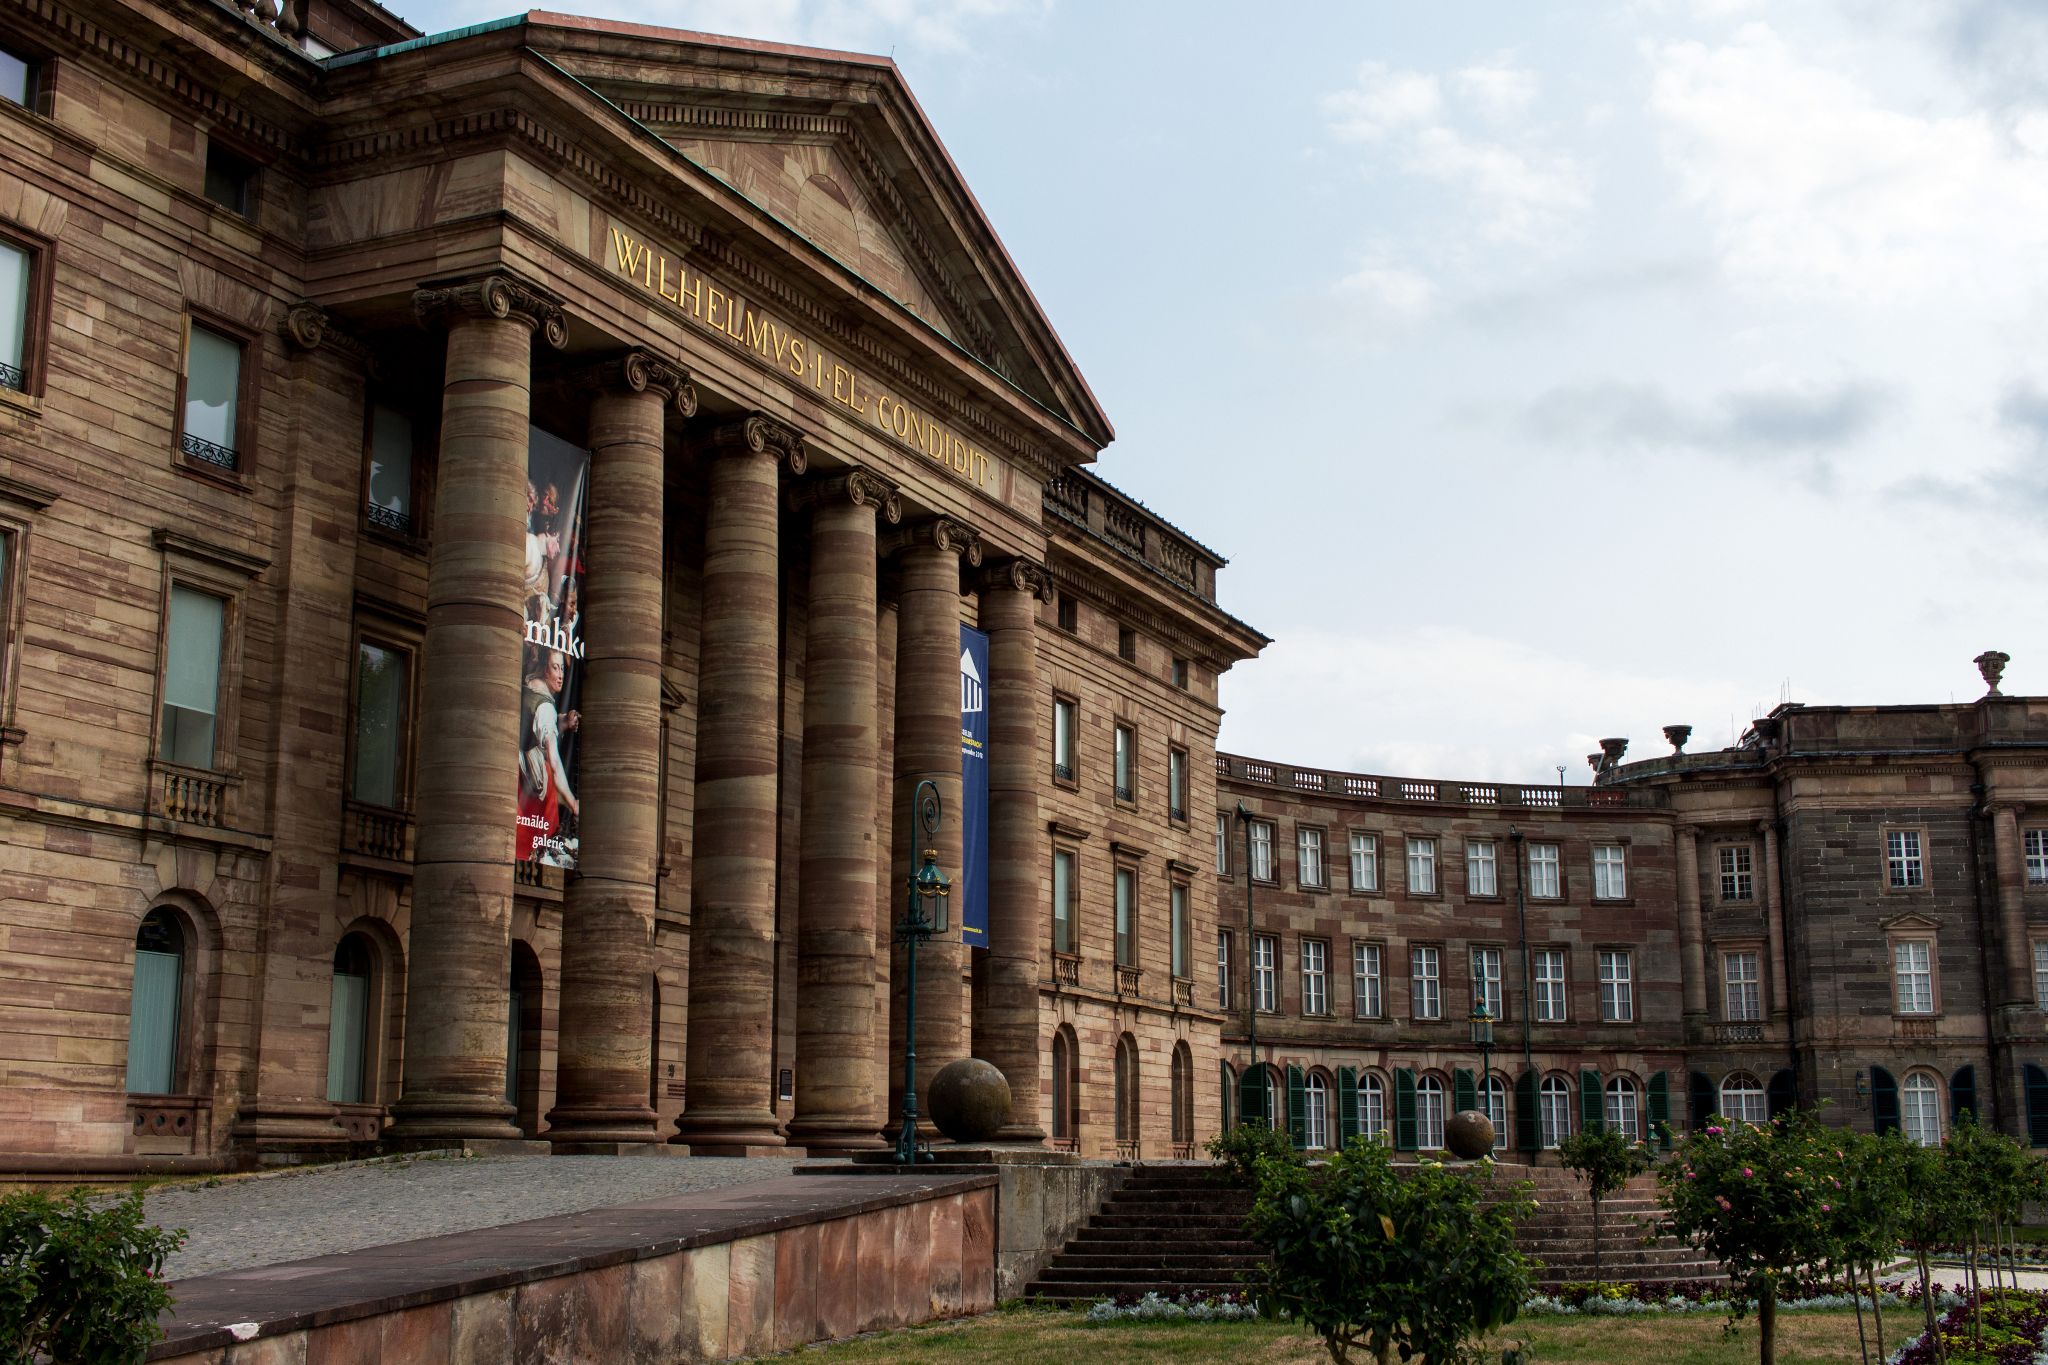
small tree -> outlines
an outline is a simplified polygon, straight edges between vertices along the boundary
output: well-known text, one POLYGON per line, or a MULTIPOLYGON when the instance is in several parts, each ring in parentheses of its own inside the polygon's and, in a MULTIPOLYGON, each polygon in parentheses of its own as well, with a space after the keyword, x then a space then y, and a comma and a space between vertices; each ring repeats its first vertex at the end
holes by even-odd
POLYGON ((1559 1143, 1560 1158, 1564 1167, 1575 1172, 1586 1182, 1592 1206, 1594 1267, 1595 1281, 1603 1284, 1601 1210, 1605 1200, 1623 1189, 1631 1178, 1651 1168, 1653 1160, 1645 1146, 1614 1127, 1574 1133, 1559 1143))
POLYGON ((1205 1146, 1209 1154, 1218 1164, 1218 1173, 1229 1183, 1244 1187, 1255 1187, 1259 1161, 1272 1160, 1299 1165, 1304 1160, 1287 1133, 1274 1129, 1260 1119, 1246 1121, 1211 1138, 1205 1146))
POLYGON ((1733 1284, 1732 1310, 1739 1318, 1753 1301, 1758 1308, 1761 1365, 1774 1365, 1778 1283, 1802 1268, 1841 1258, 1829 1209, 1836 1191, 1827 1157, 1835 1148, 1812 1111, 1796 1111, 1764 1125, 1733 1123, 1716 1116, 1704 1130, 1689 1135, 1659 1173, 1668 1232, 1698 1245, 1728 1267, 1733 1284))
POLYGON ((1458 1360, 1464 1342, 1512 1322, 1529 1292, 1530 1262, 1515 1249, 1514 1225, 1534 1207, 1521 1185, 1488 1202, 1489 1161, 1485 1180, 1429 1161, 1397 1173, 1383 1144, 1357 1137, 1323 1170, 1273 1160, 1260 1163, 1258 1196, 1246 1227, 1271 1255, 1261 1274, 1260 1294, 1267 1308, 1286 1310, 1322 1338, 1332 1360, 1343 1365, 1356 1359, 1422 1361, 1442 1365, 1458 1360))
POLYGON ((41 1358, 73 1365, 125 1365, 138 1360, 160 1334, 156 1319, 173 1301, 161 1271, 166 1258, 182 1244, 184 1232, 162 1230, 143 1222, 141 1195, 131 1194, 109 1206, 96 1206, 81 1189, 60 1200, 37 1192, 0 1197, 0 1365, 26 1365, 41 1358))
MULTIPOLYGON (((1875 1276, 1878 1267, 1892 1259, 1901 1239, 1910 1202, 1910 1176, 1920 1151, 1897 1132, 1878 1136, 1836 1130, 1823 1138, 1832 1138, 1835 1169, 1830 1177, 1838 1196, 1824 1204, 1847 1267, 1852 1292, 1866 1284, 1872 1300, 1877 1359, 1886 1358, 1883 1311, 1875 1276)), ((1862 1324, 1860 1296, 1857 1300, 1860 1338, 1862 1324)))

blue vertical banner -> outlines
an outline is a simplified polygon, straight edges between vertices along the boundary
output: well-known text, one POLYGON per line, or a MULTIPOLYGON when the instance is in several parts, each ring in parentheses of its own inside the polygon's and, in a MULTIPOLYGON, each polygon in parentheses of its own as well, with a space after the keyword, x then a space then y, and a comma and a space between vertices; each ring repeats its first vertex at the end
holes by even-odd
POLYGON ((989 779, 987 749, 989 733, 986 681, 989 675, 989 636, 977 630, 962 626, 960 663, 963 865, 953 893, 962 928, 963 943, 975 948, 988 948, 989 820, 989 779))

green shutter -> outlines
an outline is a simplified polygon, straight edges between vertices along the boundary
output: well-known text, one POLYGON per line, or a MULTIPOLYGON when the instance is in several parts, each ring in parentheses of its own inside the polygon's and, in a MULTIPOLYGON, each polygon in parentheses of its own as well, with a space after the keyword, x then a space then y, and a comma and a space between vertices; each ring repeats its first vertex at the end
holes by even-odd
POLYGON ((1240 1081, 1240 1110, 1239 1119, 1241 1124, 1270 1124, 1270 1117, 1266 1112, 1266 1088, 1262 1066, 1255 1065, 1247 1069, 1240 1081))
POLYGON ((1592 1069, 1581 1069, 1580 1081, 1581 1131, 1588 1133, 1597 1133, 1604 1129, 1603 1090, 1600 1072, 1592 1069))
POLYGON ((1652 1074, 1649 1081, 1647 1093, 1648 1116, 1659 1145, 1668 1152, 1673 1147, 1670 1123, 1669 1089, 1666 1072, 1661 1070, 1652 1074))
POLYGON ((1396 1105, 1395 1148, 1401 1151, 1415 1151, 1418 1145, 1416 1102, 1416 1072, 1412 1069, 1397 1069, 1394 1076, 1396 1105))
POLYGON ((1874 1131, 1880 1135, 1898 1130, 1900 1126, 1900 1108, 1896 1081, 1889 1071, 1880 1067, 1872 1067, 1870 1071, 1872 1110, 1874 1131))
POLYGON ((1454 1113, 1478 1109, 1475 1075, 1472 1071, 1465 1069, 1456 1069, 1453 1073, 1453 1095, 1454 1113))
POLYGON ((1977 1102, 1974 1066, 1964 1066, 1955 1072, 1950 1081, 1951 1109, 1951 1123, 1960 1123, 1965 1113, 1975 1116, 1977 1111, 1977 1102))
POLYGON ((1517 1078, 1515 1085, 1515 1107, 1516 1145, 1519 1150, 1530 1154, 1540 1150, 1540 1129, 1538 1120, 1537 1079, 1533 1072, 1526 1071, 1517 1078))
POLYGON ((1293 1143, 1297 1150, 1305 1149, 1307 1141, 1307 1103, 1304 1074, 1299 1067, 1290 1065, 1286 1070, 1289 1128, 1293 1143))
POLYGON ((1337 1073, 1339 1097, 1339 1132, 1340 1146, 1348 1145, 1361 1131, 1360 1121, 1358 1087, 1355 1069, 1348 1067, 1340 1067, 1337 1073))
POLYGON ((1767 1114, 1771 1118, 1776 1118, 1796 1108, 1797 1094, 1793 1073, 1790 1069, 1780 1069, 1773 1073, 1766 1085, 1767 1114))
POLYGON ((1703 1072, 1691 1071, 1688 1080, 1689 1123, 1693 1131, 1699 1131, 1707 1127, 1716 1106, 1715 1090, 1710 1078, 1703 1072))
POLYGON ((2048 1071, 2033 1063, 2027 1063, 2024 1069, 2026 1104, 2029 1141, 2034 1146, 2048 1146, 2048 1071))

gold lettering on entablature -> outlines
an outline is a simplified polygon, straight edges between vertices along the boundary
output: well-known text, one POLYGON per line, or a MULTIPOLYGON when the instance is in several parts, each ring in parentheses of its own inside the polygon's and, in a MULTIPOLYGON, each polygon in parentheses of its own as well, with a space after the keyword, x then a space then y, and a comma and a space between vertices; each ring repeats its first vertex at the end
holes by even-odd
POLYGON ((787 326, 735 293, 614 225, 609 230, 610 262, 617 273, 663 300, 692 321, 813 389, 843 410, 870 423, 895 442, 917 452, 979 488, 987 488, 992 467, 989 455, 930 415, 876 385, 810 337, 787 326))

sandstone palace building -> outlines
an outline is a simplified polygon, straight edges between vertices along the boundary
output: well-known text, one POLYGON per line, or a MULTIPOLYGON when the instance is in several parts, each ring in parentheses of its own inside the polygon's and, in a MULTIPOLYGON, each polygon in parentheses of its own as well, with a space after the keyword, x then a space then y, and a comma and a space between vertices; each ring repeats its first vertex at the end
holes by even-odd
POLYGON ((918 959, 919 1076, 970 1053, 1002 1068, 1017 1099, 1005 1138, 1104 1156, 1183 1156, 1249 1106, 1285 1118, 1306 1146, 1369 1129, 1426 1150, 1454 1108, 1490 1107, 1509 1150, 1533 1156, 1582 1123, 1673 1124, 1827 1098, 1836 1119, 1935 1137, 1963 1109, 2048 1141, 2048 703, 1996 696, 1940 708, 1781 709, 1728 751, 1626 763, 1616 740, 1589 788, 1474 784, 1328 771, 1217 754, 1219 676, 1268 642, 1217 604, 1218 555, 1091 472, 1113 429, 890 61, 540 13, 426 37, 366 0, 0 0, 0 1173, 223 1167, 397 1146, 529 1142, 571 1152, 877 1149, 896 1109, 907 1000, 893 929, 917 847, 909 805, 928 780, 946 811, 934 852, 955 883, 953 928, 918 959), (1497 1036, 1483 1074, 1467 1017, 1482 1002, 1497 1036))

